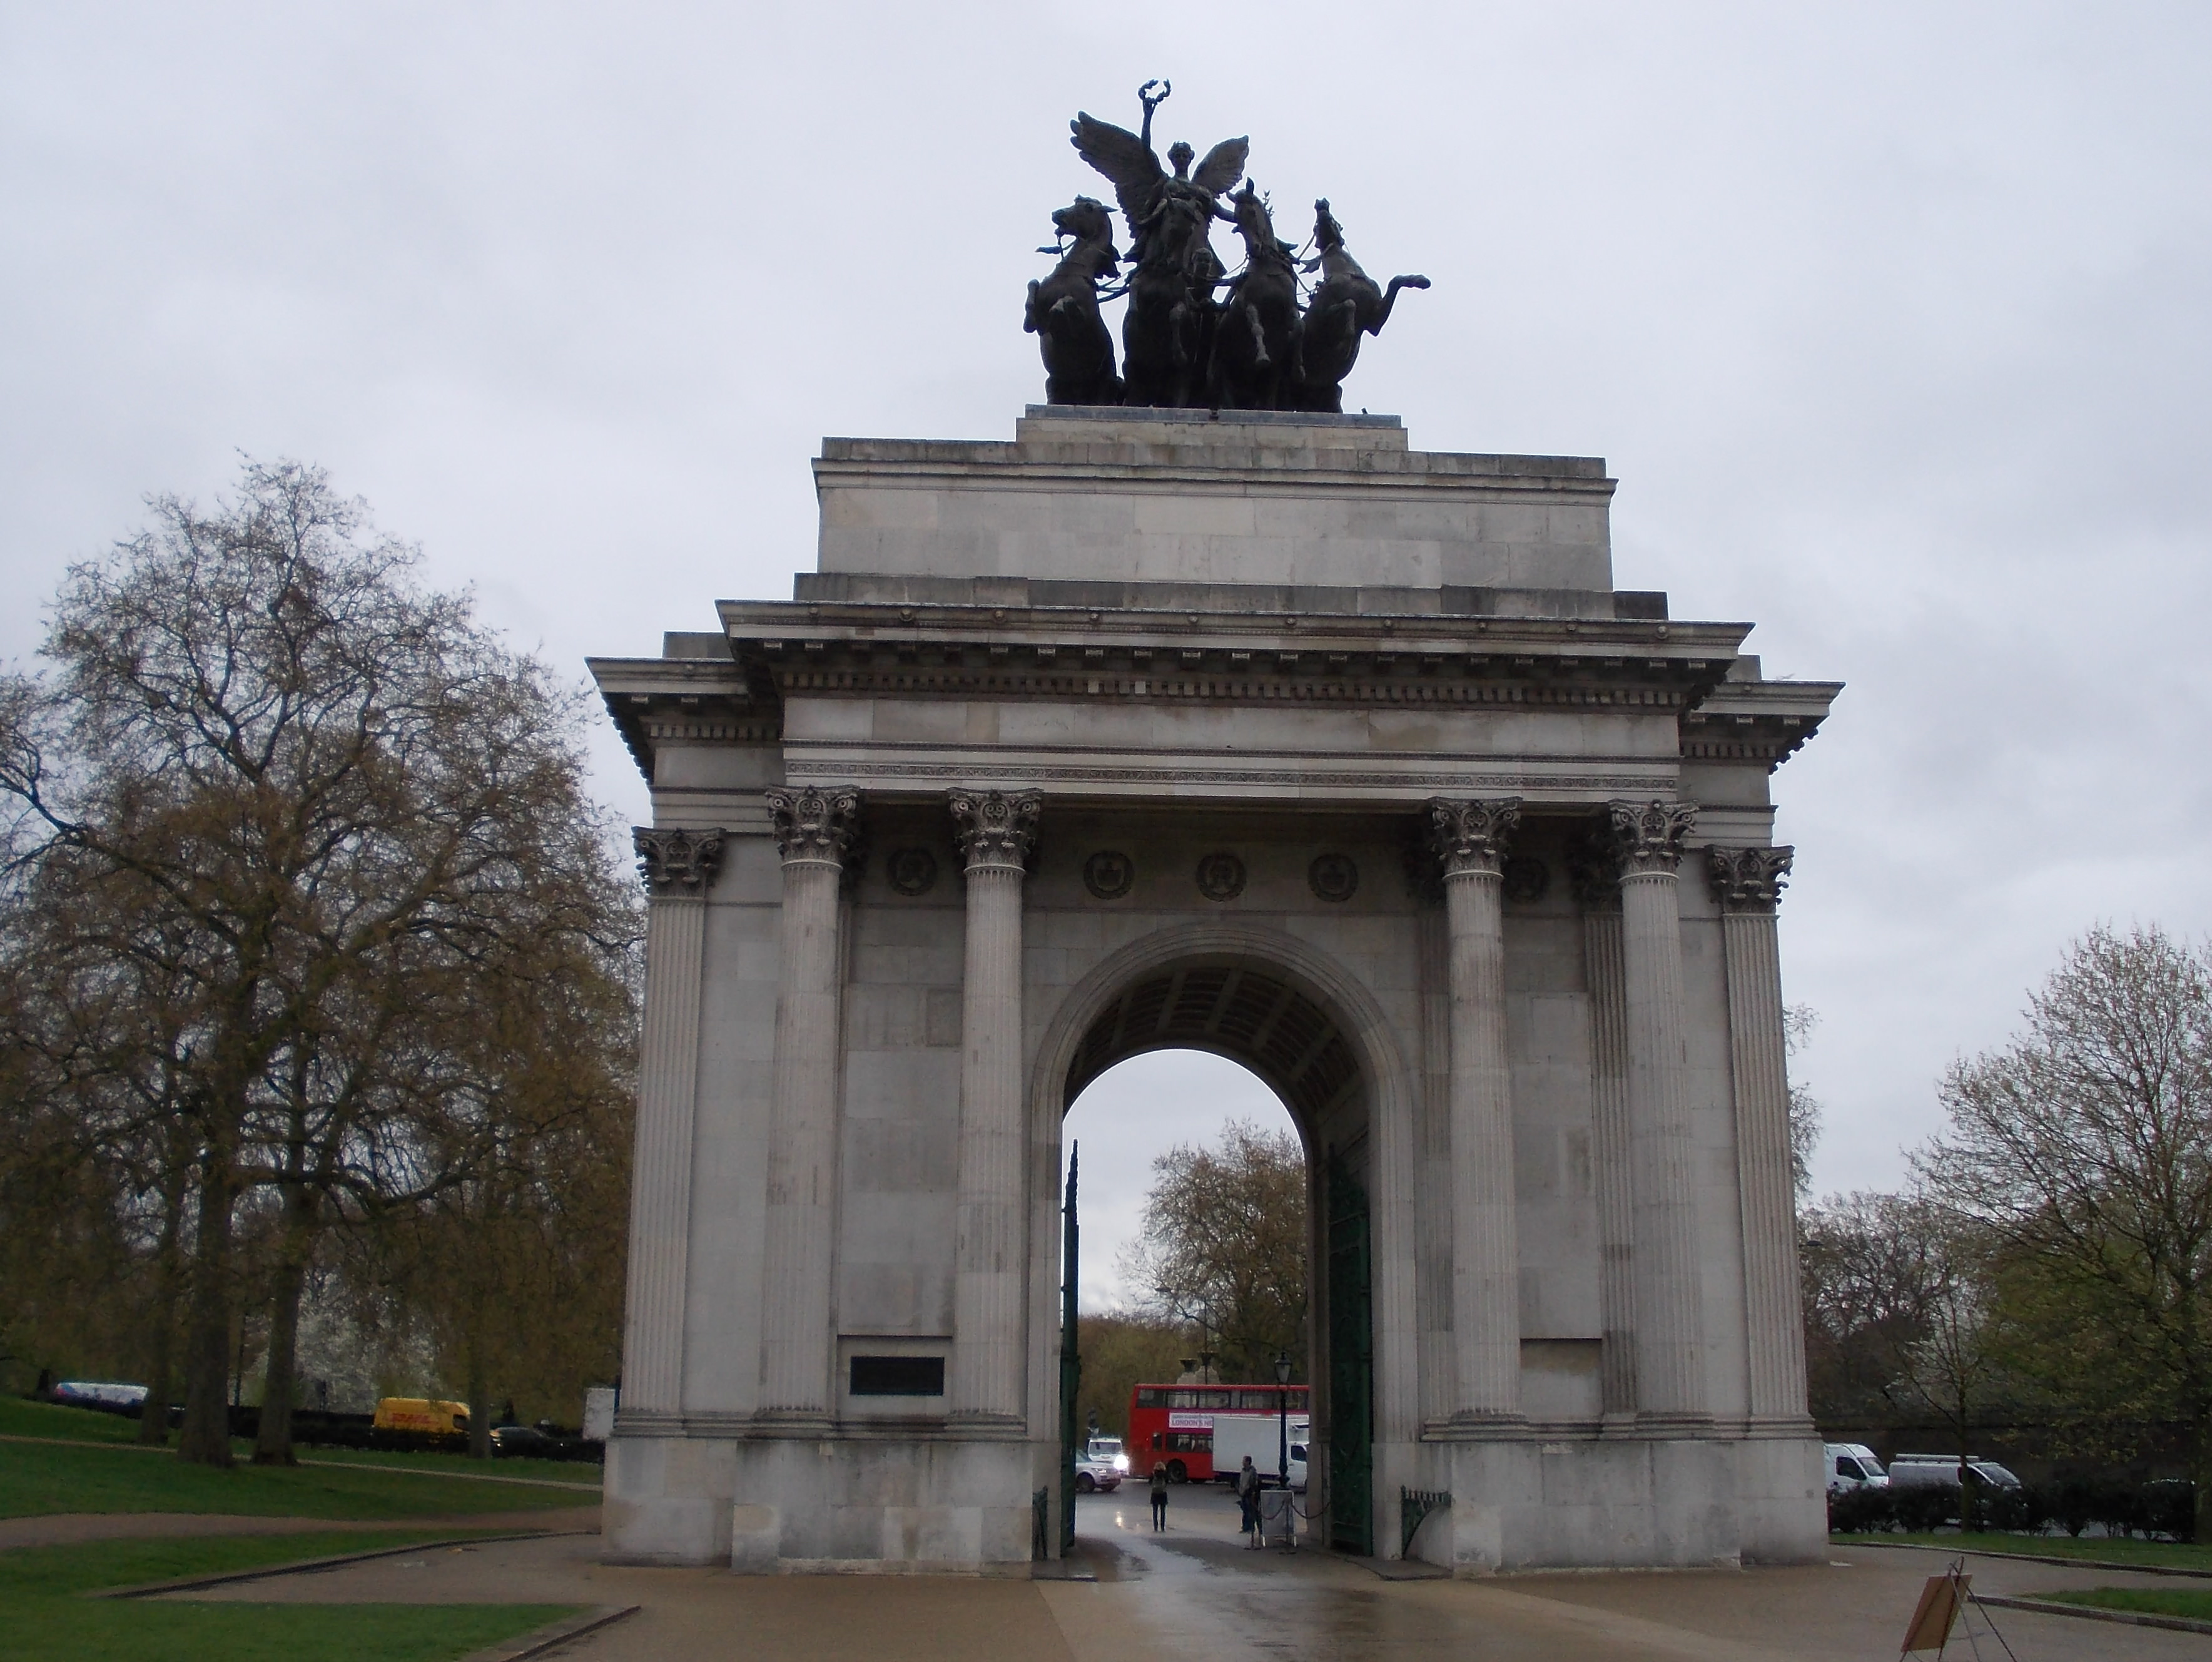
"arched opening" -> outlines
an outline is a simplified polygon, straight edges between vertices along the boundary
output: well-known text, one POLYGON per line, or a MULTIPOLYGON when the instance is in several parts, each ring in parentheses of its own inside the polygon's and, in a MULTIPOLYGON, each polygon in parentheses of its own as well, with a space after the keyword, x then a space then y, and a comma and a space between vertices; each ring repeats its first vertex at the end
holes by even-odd
MULTIPOLYGON (((1144 1148, 1100 1160, 1099 1145, 1138 1128, 1066 1121, 1070 1110, 1112 1069, 1139 1056, 1197 1051, 1234 1063, 1278 1105, 1272 1123, 1293 1129, 1304 1155, 1306 1318, 1297 1378, 1310 1388, 1306 1507, 1313 1515, 1309 1537, 1362 1554, 1374 1550, 1373 1452, 1376 1428, 1375 1282, 1368 1198, 1374 1159, 1370 1126, 1378 1091, 1377 1023, 1357 1005, 1358 989, 1297 963, 1295 946, 1269 941, 1266 951, 1171 939, 1137 944, 1100 966, 1059 1013, 1040 1059, 1039 1105, 1057 1176, 1065 1181, 1067 1134, 1085 1142, 1085 1170, 1114 1168, 1117 1190, 1166 1145, 1139 1129, 1144 1148)), ((1033 1378, 1058 1382, 1070 1446, 1084 1431, 1073 1411, 1075 1381, 1056 1366, 1041 1365, 1033 1378)), ((1193 1117, 1192 1129, 1212 1129, 1230 1116, 1215 1111, 1193 1117)), ((1061 1323, 1045 1324, 1057 1364, 1061 1323)), ((1039 1268, 1060 1269, 1060 1254, 1039 1255, 1039 1268)), ((1254 1090, 1233 1095, 1230 1106, 1256 1103, 1254 1090)), ((1151 1451, 1131 1450, 1133 1468, 1151 1451)))

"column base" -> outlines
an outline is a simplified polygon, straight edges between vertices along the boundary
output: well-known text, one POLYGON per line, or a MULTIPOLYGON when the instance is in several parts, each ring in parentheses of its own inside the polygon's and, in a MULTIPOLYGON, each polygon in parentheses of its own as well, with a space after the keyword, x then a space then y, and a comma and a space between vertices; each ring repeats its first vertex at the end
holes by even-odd
POLYGON ((955 1437, 979 1440, 1026 1440, 1030 1434, 1026 1420, 1020 1415, 988 1410, 955 1410, 945 1419, 945 1432, 955 1437))
POLYGON ((754 1414, 750 1428, 751 1434, 770 1438, 809 1440, 830 1437, 836 1428, 831 1416, 819 1409, 763 1409, 754 1414))

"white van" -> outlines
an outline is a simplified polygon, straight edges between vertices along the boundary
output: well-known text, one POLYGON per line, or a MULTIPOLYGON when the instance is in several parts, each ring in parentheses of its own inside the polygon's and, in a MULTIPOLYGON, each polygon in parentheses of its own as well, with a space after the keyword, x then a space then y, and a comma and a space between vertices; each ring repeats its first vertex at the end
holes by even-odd
POLYGON ((1877 1457, 1866 1445, 1844 1444, 1826 1444, 1824 1447, 1827 1492, 1832 1495, 1863 1488, 1887 1487, 1891 1480, 1877 1457))

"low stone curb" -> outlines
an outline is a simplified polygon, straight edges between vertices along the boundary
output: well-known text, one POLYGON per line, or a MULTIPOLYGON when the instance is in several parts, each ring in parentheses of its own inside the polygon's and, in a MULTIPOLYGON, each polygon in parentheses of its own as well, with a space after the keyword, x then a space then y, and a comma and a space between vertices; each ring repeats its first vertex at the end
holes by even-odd
POLYGON ((2212 1635, 2212 1621, 2130 1611, 2009 1596, 1974 1594, 1971 1595, 1974 1603, 1987 1606, 2090 1619, 2122 1624, 2212 1635))
POLYGON ((100 1591, 90 1596, 101 1599, 138 1598, 299 1574, 313 1573, 363 1562, 458 1546, 471 1546, 594 1533, 587 1531, 529 1531, 492 1535, 459 1535, 270 1565, 244 1570, 212 1574, 100 1591))
POLYGON ((544 1626, 518 1638, 468 1653, 459 1662, 523 1662, 545 1654, 576 1639, 622 1621, 639 1612, 641 1606, 634 1604, 626 1606, 599 1605, 579 1614, 544 1626))
POLYGON ((1832 1548, 1864 1546, 1898 1550, 1934 1551, 1956 1556, 1983 1556, 2002 1561, 2024 1562, 2069 1568, 2113 1571, 2192 1579, 2212 1579, 2212 1570, 2108 1560, 1995 1550, 1978 1548, 1954 1548, 1933 1543, 1853 1539, 1844 1543, 1831 1542, 1832 1548))

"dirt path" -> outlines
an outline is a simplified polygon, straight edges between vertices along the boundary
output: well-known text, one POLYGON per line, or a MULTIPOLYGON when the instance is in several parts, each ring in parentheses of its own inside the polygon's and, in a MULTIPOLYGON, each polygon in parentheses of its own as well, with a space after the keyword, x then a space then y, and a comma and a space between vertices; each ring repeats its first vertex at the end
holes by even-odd
POLYGON ((600 1519, 597 1506, 396 1519, 352 1520, 334 1519, 179 1513, 55 1514, 0 1520, 0 1549, 115 1539, 190 1537, 279 1535, 436 1529, 550 1531, 598 1531, 600 1519))

